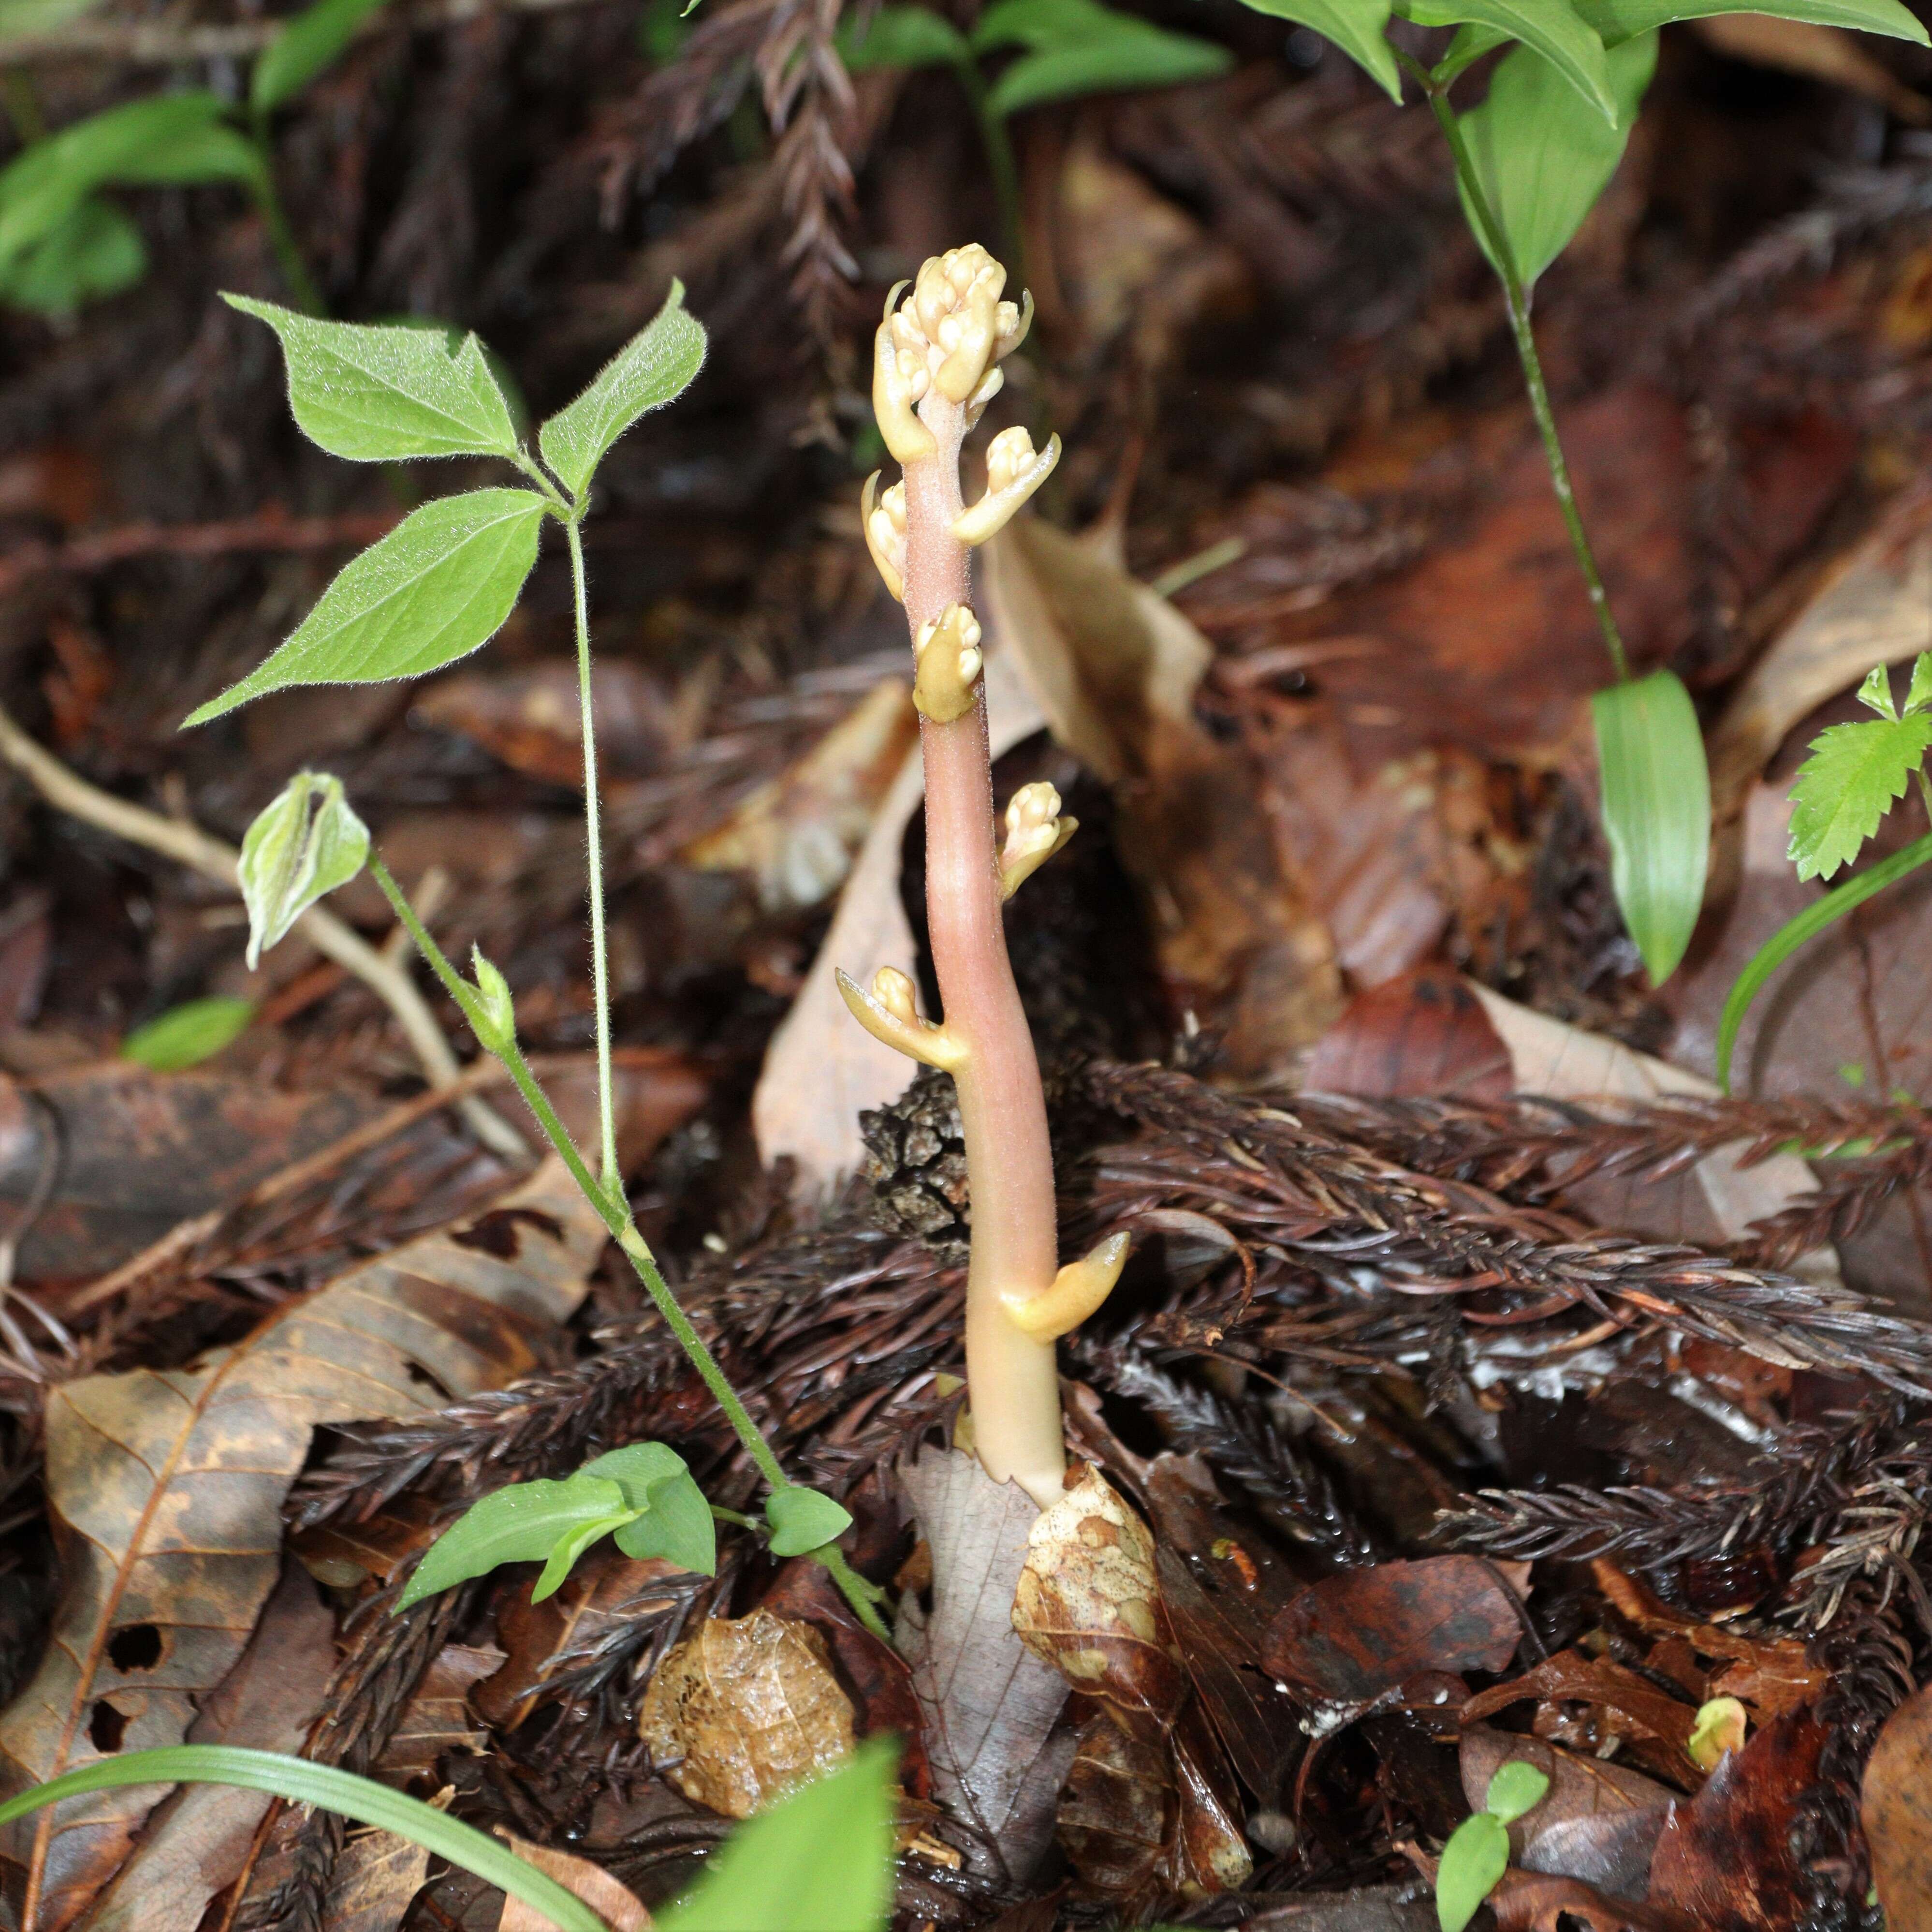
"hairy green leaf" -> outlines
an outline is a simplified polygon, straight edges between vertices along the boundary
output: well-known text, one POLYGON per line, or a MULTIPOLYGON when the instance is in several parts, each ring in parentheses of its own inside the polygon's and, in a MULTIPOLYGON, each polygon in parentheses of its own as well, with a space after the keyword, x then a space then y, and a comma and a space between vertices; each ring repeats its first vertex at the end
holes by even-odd
POLYGON ((286 362, 291 410, 300 428, 324 450, 350 460, 375 461, 468 455, 514 456, 518 446, 510 410, 477 337, 472 333, 452 352, 440 328, 357 325, 321 320, 259 300, 224 293, 230 306, 267 323, 280 338, 286 362))
POLYGON ((215 996, 190 1001, 174 1007, 130 1032, 122 1043, 121 1056, 160 1072, 182 1071, 218 1053, 247 1029, 254 1017, 254 1005, 245 999, 215 996))
POLYGON ((1436 1876, 1436 1900, 1438 1921, 1443 1932, 1462 1932, 1503 1875, 1508 1866, 1509 1842, 1507 1827, 1501 1819, 1486 1810, 1474 1813, 1456 1828, 1444 1846, 1436 1876))
POLYGON ((683 308, 684 287, 675 280, 660 311, 606 366, 574 401, 542 425, 539 442, 544 460, 574 497, 580 497, 608 449, 644 414, 671 402, 688 387, 702 366, 707 344, 704 327, 683 308))
POLYGON ((772 1491, 766 1498, 765 1511, 771 1531, 770 1547, 774 1555, 788 1556, 801 1555, 834 1541, 850 1526, 852 1518, 842 1506, 821 1492, 800 1485, 772 1491))
POLYGON ((89 301, 109 298, 140 282, 147 269, 148 253, 139 229, 119 208, 100 197, 90 196, 76 204, 56 226, 37 242, 0 267, 0 299, 18 308, 43 314, 70 315, 89 301))
POLYGON ((385 0, 315 0, 315 3, 294 17, 263 51, 254 65, 250 81, 250 105, 256 114, 266 114, 295 98, 346 50, 364 21, 385 3, 385 0))
POLYGON ((1682 960, 1700 911, 1708 865, 1711 813, 1708 771, 1701 732, 1688 691, 1673 673, 1661 671, 1597 693, 1592 699, 1600 771, 1603 819, 1611 852, 1613 886, 1621 911, 1655 985, 1664 984, 1682 960))
POLYGON ((238 882, 250 919, 247 963, 252 971, 263 951, 275 945, 308 907, 358 875, 367 861, 370 840, 367 827, 348 804, 340 781, 333 776, 303 771, 294 775, 284 790, 250 824, 241 847, 238 882))
POLYGON ((292 1803, 316 1806, 357 1822, 394 1832, 524 1901, 564 1932, 608 1932, 602 1919, 586 1903, 499 1841, 426 1803, 342 1769, 278 1753, 229 1746, 184 1745, 109 1756, 0 1803, 0 1825, 47 1805, 98 1791, 148 1784, 213 1783, 270 1793, 292 1803))
POLYGON ((546 503, 530 491, 494 488, 437 500, 419 507, 390 534, 344 567, 296 632, 253 672, 190 715, 185 725, 196 726, 270 692, 302 685, 382 681, 422 675, 478 649, 505 622, 535 561, 546 503))
POLYGON ((616 1542, 625 1554, 638 1558, 658 1557, 700 1574, 716 1573, 716 1527, 709 1504, 680 1456, 664 1444, 646 1442, 608 1452, 586 1465, 580 1474, 592 1474, 618 1481, 636 1516, 617 1531, 616 1542))
POLYGON ((579 1474, 562 1480, 538 1480, 509 1485, 479 1499, 429 1547, 394 1606, 398 1612, 418 1600, 512 1562, 546 1561, 559 1544, 585 1525, 626 1515, 628 1507, 622 1488, 613 1480, 579 1474))
POLYGON ((1932 834, 1927 835, 1864 873, 1847 879, 1793 917, 1760 948, 1739 975, 1727 996, 1721 1015, 1716 1044, 1716 1074, 1726 1092, 1730 1090, 1732 1063, 1739 1030, 1756 995, 1781 965, 1811 939, 1882 890, 1932 860, 1932 834))
MULTIPOLYGON (((1606 65, 1618 119, 1612 126, 1585 103, 1548 61, 1528 47, 1518 45, 1497 65, 1486 100, 1460 119, 1470 154, 1522 285, 1528 287, 1570 242, 1615 172, 1655 65, 1658 41, 1652 35, 1624 43, 1608 56, 1606 65)), ((1459 182, 1466 218, 1492 266, 1502 273, 1465 185, 1459 182)))
POLYGON ((892 1900, 895 1810, 892 1789, 897 1747, 883 1738, 862 1744, 844 1764, 751 1819, 733 1833, 692 1895, 653 1918, 659 1932, 884 1932, 892 1900))
POLYGON ((1904 795, 1932 743, 1932 714, 1920 711, 1900 717, 1884 717, 1830 727, 1813 741, 1793 786, 1788 853, 1802 879, 1827 879, 1853 860, 1898 798, 1904 795))
POLYGON ((1616 98, 1610 84, 1603 41, 1567 0, 1395 0, 1394 11, 1420 25, 1433 27, 1469 24, 1496 29, 1537 50, 1552 63, 1570 84, 1606 119, 1616 117, 1616 98))
POLYGON ((1900 0, 1570 0, 1570 3, 1609 47, 1672 23, 1736 13, 1756 13, 1796 21, 1868 32, 1928 44, 1928 29, 1900 0))
POLYGON ((1389 0, 1244 0, 1252 10, 1310 28, 1324 36, 1362 67, 1398 104, 1402 98, 1401 75, 1385 34, 1390 14, 1389 0))
POLYGON ((860 33, 850 21, 842 26, 838 39, 839 51, 848 69, 854 73, 877 69, 914 70, 937 65, 959 66, 971 60, 971 50, 964 36, 945 17, 924 6, 890 4, 879 8, 860 33))
POLYGON ((1531 1763, 1521 1760, 1510 1760, 1501 1765, 1492 1777, 1485 1798, 1485 1809, 1507 1826, 1539 1805, 1549 1791, 1551 1781, 1549 1775, 1531 1763))

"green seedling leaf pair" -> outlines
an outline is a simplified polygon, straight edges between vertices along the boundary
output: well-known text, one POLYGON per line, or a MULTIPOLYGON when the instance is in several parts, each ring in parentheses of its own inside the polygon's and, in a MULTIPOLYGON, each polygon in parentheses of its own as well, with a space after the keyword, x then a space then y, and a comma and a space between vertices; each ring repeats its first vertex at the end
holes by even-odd
POLYGON ((538 1562, 544 1565, 531 1594, 534 1603, 555 1594, 583 1553, 606 1535, 614 1535, 620 1549, 634 1558, 659 1558, 702 1575, 716 1573, 715 1529, 709 1505, 681 1457, 664 1444, 645 1442, 608 1453, 562 1480, 539 1480, 509 1485, 480 1499, 430 1546, 397 1600, 396 1611, 508 1563, 538 1562))
POLYGON ((352 461, 389 461, 419 457, 494 456, 524 468, 539 487, 484 488, 429 502, 343 569, 294 634, 256 670, 195 712, 186 723, 198 725, 268 693, 302 685, 386 681, 434 672, 482 648, 506 620, 535 562, 544 518, 578 515, 596 467, 619 437, 644 414, 682 394, 702 365, 706 339, 675 284, 662 310, 571 405, 542 425, 538 446, 570 500, 551 487, 519 446, 509 404, 477 336, 465 335, 454 345, 439 330, 332 323, 240 296, 226 299, 274 329, 285 353, 291 409, 304 432, 326 451, 352 461))
POLYGON ((1436 1898, 1438 1921, 1443 1932, 1462 1932, 1504 1873, 1509 1864, 1509 1825, 1539 1804, 1549 1791, 1550 1780, 1544 1772, 1524 1761, 1511 1761, 1500 1766, 1490 1782, 1484 1810, 1474 1813, 1456 1828, 1444 1846, 1437 1873, 1436 1898))

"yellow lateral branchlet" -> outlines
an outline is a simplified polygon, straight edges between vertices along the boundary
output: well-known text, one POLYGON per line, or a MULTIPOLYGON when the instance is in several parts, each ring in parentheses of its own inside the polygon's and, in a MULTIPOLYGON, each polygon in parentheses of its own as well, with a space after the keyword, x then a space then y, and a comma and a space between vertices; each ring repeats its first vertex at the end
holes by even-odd
POLYGON ((888 966, 880 969, 869 992, 841 969, 834 975, 839 992, 856 1020, 878 1039, 909 1057, 941 1070, 956 1073, 965 1061, 964 1051, 944 1028, 925 1020, 918 1014, 913 984, 905 974, 888 966))
POLYGON ((1082 1258, 1061 1266, 1048 1290, 1030 1297, 1010 1292, 1003 1294, 1000 1304, 1015 1326, 1036 1340, 1053 1340, 1070 1332, 1100 1308, 1120 1278, 1130 1248, 1130 1236, 1124 1231, 1107 1237, 1082 1258))

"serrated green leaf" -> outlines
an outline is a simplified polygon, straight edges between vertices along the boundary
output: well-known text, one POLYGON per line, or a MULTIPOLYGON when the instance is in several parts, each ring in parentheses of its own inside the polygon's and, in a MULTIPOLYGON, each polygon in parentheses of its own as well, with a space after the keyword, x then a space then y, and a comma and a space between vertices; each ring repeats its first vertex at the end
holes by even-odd
POLYGON ((1571 0, 1571 3, 1609 47, 1672 23, 1732 14, 1751 13, 1803 23, 1864 31, 1928 44, 1928 30, 1900 0, 1571 0))
POLYGON ((348 804, 340 781, 332 775, 302 771, 251 823, 242 840, 237 879, 250 921, 247 963, 254 970, 262 951, 275 945, 308 907, 358 875, 367 861, 370 840, 367 827, 348 804))
POLYGON ((242 998, 216 996, 189 1001, 172 1008, 130 1032, 122 1043, 121 1056, 160 1072, 182 1071, 202 1062, 223 1050, 247 1029, 255 1015, 253 1002, 242 998))
POLYGON ((199 725, 270 692, 303 685, 383 681, 422 675, 478 650, 503 624, 534 563, 546 504, 531 491, 496 488, 437 500, 415 510, 397 529, 343 568, 294 634, 253 672, 190 715, 184 727, 199 725))
POLYGON ((1908 714, 1918 711, 1932 704, 1932 652, 1922 652, 1915 661, 1904 708, 1908 714))
POLYGON ((840 53, 848 70, 855 73, 878 69, 911 71, 938 65, 958 66, 971 60, 971 50, 964 36, 946 18, 922 5, 892 5, 879 7, 861 33, 850 20, 842 25, 838 37, 840 53))
POLYGON ((1728 1093, 1731 1087, 1732 1062, 1742 1026, 1757 994, 1784 962, 1810 939, 1861 904, 1914 870, 1932 861, 1932 835, 1928 835, 1863 873, 1849 879, 1794 916, 1758 950, 1738 976, 1726 999, 1716 1041, 1715 1071, 1719 1085, 1728 1093))
POLYGON ((350 460, 373 461, 474 455, 513 457, 518 446, 510 410, 477 337, 471 333, 452 353, 440 328, 358 325, 322 320, 258 300, 224 293, 230 306, 268 323, 280 338, 286 359, 291 410, 298 425, 320 448, 350 460))
POLYGON ((1023 54, 1004 71, 987 96, 989 110, 1004 117, 1035 107, 1097 92, 1135 90, 1182 84, 1214 77, 1232 68, 1232 55, 1215 44, 1152 29, 1144 34, 1122 34, 1085 47, 1056 48, 1023 54))
POLYGON ((625 1554, 638 1559, 658 1558, 700 1575, 715 1575, 716 1568, 716 1527, 709 1504, 689 1471, 682 1470, 675 1476, 658 1482, 650 1489, 649 1508, 616 1533, 617 1544, 625 1554))
POLYGON ((1615 119, 1616 101, 1610 84, 1604 41, 1567 0, 1396 0, 1393 11, 1422 26, 1472 25, 1495 29, 1537 50, 1552 64, 1569 83, 1606 119, 1615 119))
POLYGON ((1854 859, 1898 798, 1903 796, 1932 743, 1932 714, 1922 712, 1900 718, 1881 718, 1830 727, 1814 741, 1794 783, 1788 853, 1802 879, 1828 879, 1854 859))
POLYGON ((790 1486, 769 1493, 764 1510, 771 1531, 770 1547, 772 1554, 782 1556, 800 1555, 836 1540, 850 1526, 852 1518, 841 1504, 823 1493, 802 1486, 790 1486))
POLYGON ((91 196, 76 204, 52 231, 0 268, 0 298, 18 308, 40 314, 70 315, 88 302, 109 298, 138 283, 147 271, 148 254, 140 231, 122 211, 108 201, 91 196))
POLYGON ((660 311, 605 367, 576 400, 542 426, 540 446, 544 460, 574 497, 580 497, 608 448, 642 416, 674 400, 694 380, 704 360, 707 340, 703 327, 683 307, 684 287, 675 280, 660 311))
POLYGON ((1390 11, 1388 0, 1244 0, 1252 10, 1309 28, 1324 36, 1360 65, 1399 104, 1402 98, 1402 80, 1393 50, 1385 37, 1390 11))
POLYGON ((398 1612, 416 1602, 508 1563, 546 1561, 560 1543, 584 1525, 628 1513, 623 1491, 615 1482, 580 1474, 562 1480, 539 1480, 510 1485, 481 1498, 435 1541, 424 1555, 394 1606, 398 1612))
POLYGON ((318 0, 290 21, 259 56, 250 77, 250 106, 256 114, 268 114, 298 95, 346 50, 364 22, 386 3, 386 0, 318 0))
POLYGON ((1604 825, 1611 852, 1612 882, 1621 912, 1655 985, 1664 984, 1682 960, 1700 912, 1708 867, 1711 815, 1708 771, 1701 732, 1688 693, 1672 672, 1660 672, 1594 693, 1592 706, 1599 757, 1604 825))
POLYGON ((554 1594, 568 1577, 578 1560, 590 1546, 606 1535, 620 1530, 633 1522, 636 1513, 626 1507, 601 1517, 591 1517, 578 1522, 566 1531, 550 1552, 530 1593, 532 1603, 544 1601, 554 1594))
POLYGON ((704 1878, 690 1897, 653 1918, 658 1932, 883 1932, 890 1910, 896 1806, 892 1792, 897 1747, 887 1738, 862 1744, 847 1762, 742 1824, 712 1860, 704 1878))
MULTIPOLYGON (((1522 286, 1528 288, 1574 236, 1616 170, 1655 65, 1658 43, 1654 35, 1626 43, 1607 57, 1607 68, 1618 119, 1612 126, 1582 101, 1550 63, 1528 47, 1516 46, 1497 65, 1486 100, 1460 119, 1466 142, 1522 286)), ((1486 257, 1502 272, 1465 185, 1458 181, 1466 219, 1486 257)))
POLYGON ((1540 1804, 1549 1792, 1551 1781, 1548 1774, 1527 1761, 1510 1760, 1501 1765, 1492 1777, 1485 1798, 1485 1810, 1506 1825, 1516 1821, 1540 1804))
POLYGON ((1462 1932, 1508 1867, 1509 1842, 1507 1827, 1498 1818, 1485 1811, 1475 1813, 1459 1825, 1444 1845, 1438 1866, 1436 1883, 1437 1911, 1442 1932, 1462 1932))

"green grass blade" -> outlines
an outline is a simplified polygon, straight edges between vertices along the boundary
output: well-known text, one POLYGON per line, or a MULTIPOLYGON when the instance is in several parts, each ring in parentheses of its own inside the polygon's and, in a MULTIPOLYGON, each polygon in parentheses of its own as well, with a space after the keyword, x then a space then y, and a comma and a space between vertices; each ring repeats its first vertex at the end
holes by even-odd
POLYGON ((388 1829, 461 1867, 541 1912, 566 1932, 609 1932, 604 1921, 568 1889, 482 1831, 415 1798, 345 1771, 277 1753, 226 1746, 188 1745, 140 1751, 106 1758, 40 1785, 0 1805, 0 1825, 46 1805, 102 1789, 146 1784, 213 1783, 270 1793, 289 1801, 317 1805, 358 1822, 388 1829))
POLYGON ((1716 1056, 1718 1080, 1727 1093, 1730 1089, 1732 1058, 1742 1022, 1756 996, 1774 973, 1801 947, 1833 923, 1888 885, 1932 860, 1932 834, 1927 835, 1867 871, 1847 880, 1796 915, 1760 948, 1739 975, 1726 998, 1718 1035, 1716 1056))

